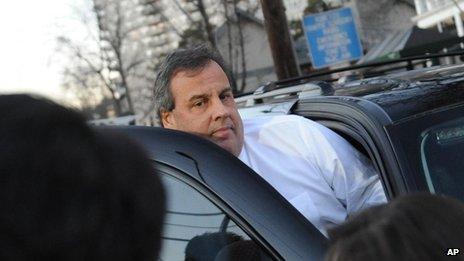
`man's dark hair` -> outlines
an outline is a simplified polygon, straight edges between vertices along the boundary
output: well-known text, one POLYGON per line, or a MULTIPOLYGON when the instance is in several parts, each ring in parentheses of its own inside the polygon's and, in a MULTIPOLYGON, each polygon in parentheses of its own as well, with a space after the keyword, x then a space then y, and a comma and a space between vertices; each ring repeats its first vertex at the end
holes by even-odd
POLYGON ((195 71, 203 69, 209 62, 214 61, 219 65, 226 74, 230 82, 229 71, 225 65, 225 63, 219 52, 215 50, 206 44, 200 44, 188 49, 177 49, 166 56, 164 60, 160 63, 154 87, 154 107, 161 124, 162 124, 161 117, 161 113, 164 111, 170 111, 174 109, 174 100, 170 88, 171 81, 174 75, 180 71, 188 70, 189 71, 195 71))
MULTIPOLYGON (((347 223, 328 231, 331 239, 331 244, 326 260, 331 261, 344 260, 348 261, 381 260, 416 261, 449 260, 447 253, 448 249, 464 247, 464 204, 453 198, 422 193, 400 197, 387 204, 374 207, 366 210, 350 219, 347 223)), ((464 255, 452 257, 458 260, 464 260, 464 255)))
POLYGON ((155 172, 145 152, 131 141, 117 133, 99 133, 88 127, 80 114, 49 101, 24 95, 5 95, 0 98, 0 260, 156 260, 160 249, 160 237, 165 209, 165 193, 159 177, 155 172))

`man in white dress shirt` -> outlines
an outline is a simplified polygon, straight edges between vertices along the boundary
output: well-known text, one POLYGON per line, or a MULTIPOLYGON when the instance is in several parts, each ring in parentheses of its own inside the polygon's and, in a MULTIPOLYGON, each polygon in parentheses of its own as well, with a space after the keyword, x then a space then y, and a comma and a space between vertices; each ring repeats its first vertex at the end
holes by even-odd
POLYGON ((155 107, 163 127, 193 133, 209 139, 239 158, 268 182, 325 235, 328 227, 342 223, 348 215, 370 206, 386 202, 386 198, 377 174, 369 161, 346 141, 330 130, 319 124, 305 118, 293 115, 265 116, 242 121, 237 109, 223 61, 219 54, 203 44, 190 49, 179 49, 168 55, 161 65, 155 84, 155 107))

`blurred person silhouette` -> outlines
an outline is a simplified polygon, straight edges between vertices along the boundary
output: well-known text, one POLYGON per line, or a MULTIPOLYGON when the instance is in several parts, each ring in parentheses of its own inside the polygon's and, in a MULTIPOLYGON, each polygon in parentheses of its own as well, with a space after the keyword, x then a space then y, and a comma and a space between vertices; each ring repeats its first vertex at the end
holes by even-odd
POLYGON ((216 256, 220 251, 224 247, 233 243, 243 241, 242 237, 233 233, 227 232, 212 232, 210 233, 206 233, 193 237, 188 243, 185 249, 185 261, 214 261, 216 256))
POLYGON ((387 204, 373 207, 362 212, 351 218, 344 224, 329 230, 331 241, 326 261, 339 261, 390 260, 401 261, 464 260, 464 204, 456 199, 444 196, 421 193, 417 193, 400 197, 387 204), (457 254, 455 249, 459 250, 457 254))
POLYGON ((258 261, 271 260, 263 250, 251 240, 246 240, 241 236, 231 232, 210 232, 193 237, 186 246, 185 253, 185 261, 233 261, 237 260, 244 261, 258 261))
POLYGON ((268 261, 273 260, 264 253, 259 246, 251 240, 240 240, 242 241, 237 241, 225 246, 219 251, 214 260, 215 261, 233 261, 237 260, 244 261, 268 261))
POLYGON ((106 132, 102 133, 93 130, 87 126, 83 117, 78 113, 42 98, 36 98, 25 95, 1 95, 0 101, 0 260, 151 260, 157 260, 161 242, 160 237, 165 210, 165 193, 160 180, 145 152, 129 140, 119 134, 106 132))

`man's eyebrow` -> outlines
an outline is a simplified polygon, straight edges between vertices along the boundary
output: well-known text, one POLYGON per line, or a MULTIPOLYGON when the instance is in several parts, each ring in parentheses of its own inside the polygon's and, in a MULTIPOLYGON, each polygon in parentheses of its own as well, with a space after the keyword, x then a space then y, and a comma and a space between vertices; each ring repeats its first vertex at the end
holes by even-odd
POLYGON ((210 98, 209 97, 211 96, 207 94, 199 94, 197 95, 192 95, 194 96, 190 97, 189 102, 192 102, 198 99, 210 98))
POLYGON ((232 92, 232 88, 230 87, 226 87, 226 88, 222 90, 220 94, 222 95, 223 94, 227 92, 232 92))
MULTIPOLYGON (((199 95, 194 95, 187 101, 191 102, 196 101, 194 100, 208 98, 212 95, 206 94, 197 94, 199 95)), ((228 92, 232 92, 232 88, 231 87, 227 87, 225 88, 221 91, 220 95, 224 95, 223 94, 228 92)))

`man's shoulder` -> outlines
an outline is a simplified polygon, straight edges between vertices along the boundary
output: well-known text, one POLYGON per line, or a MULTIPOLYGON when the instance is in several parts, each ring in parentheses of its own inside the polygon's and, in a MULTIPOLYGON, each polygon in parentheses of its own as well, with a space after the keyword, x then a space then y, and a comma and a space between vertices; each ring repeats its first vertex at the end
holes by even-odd
POLYGON ((250 118, 243 120, 244 122, 245 127, 248 126, 263 126, 261 127, 268 126, 286 124, 292 124, 309 121, 312 121, 301 116, 295 115, 265 115, 263 116, 258 116, 250 118))
POLYGON ((301 116, 295 115, 268 115, 264 116, 260 116, 251 118, 244 120, 244 124, 245 132, 252 131, 250 132, 257 131, 261 131, 265 129, 279 129, 283 128, 287 129, 292 128, 290 129, 296 130, 301 127, 308 128, 314 127, 315 128, 319 127, 320 124, 308 119, 301 116))
POLYGON ((245 120, 244 125, 245 137, 249 138, 253 137, 262 139, 266 136, 275 141, 282 139, 289 143, 302 143, 316 145, 324 143, 328 146, 333 143, 344 142, 343 139, 331 130, 319 123, 301 116, 295 115, 272 115, 268 116, 261 116, 245 120))

